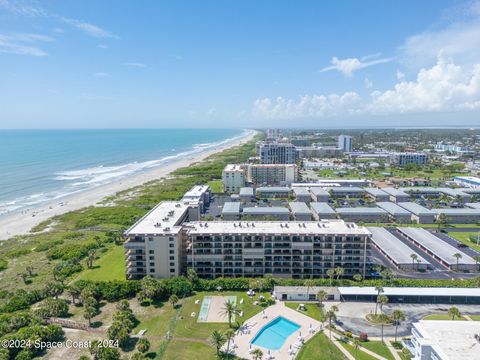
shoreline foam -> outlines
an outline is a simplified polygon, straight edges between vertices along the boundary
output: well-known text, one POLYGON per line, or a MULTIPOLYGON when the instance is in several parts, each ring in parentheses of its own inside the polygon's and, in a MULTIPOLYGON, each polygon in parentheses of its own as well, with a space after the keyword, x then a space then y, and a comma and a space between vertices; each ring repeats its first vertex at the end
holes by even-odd
POLYGON ((0 240, 5 240, 17 235, 27 234, 33 227, 46 220, 52 217, 83 208, 96 205, 104 199, 117 193, 146 183, 150 181, 159 179, 167 176, 178 168, 185 167, 193 163, 198 162, 213 154, 244 143, 250 141, 256 133, 255 131, 249 131, 242 137, 236 137, 230 141, 226 140, 218 143, 211 148, 209 147, 205 150, 174 161, 146 171, 102 185, 88 189, 47 202, 41 204, 35 207, 15 213, 4 215, 0 218, 0 240))

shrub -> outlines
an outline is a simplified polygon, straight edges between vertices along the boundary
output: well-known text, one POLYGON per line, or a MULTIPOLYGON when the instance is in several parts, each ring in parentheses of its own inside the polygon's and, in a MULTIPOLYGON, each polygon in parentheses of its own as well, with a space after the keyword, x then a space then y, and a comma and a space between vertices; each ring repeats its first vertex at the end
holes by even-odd
POLYGON ((68 317, 68 305, 66 301, 62 299, 47 298, 35 312, 41 317, 68 317))
POLYGON ((403 349, 403 344, 402 346, 401 342, 397 341, 393 341, 392 344, 392 345, 395 349, 399 350, 403 349))
POLYGON ((61 246, 57 246, 51 249, 47 253, 47 258, 51 260, 59 259, 64 260, 77 260, 82 259, 88 255, 89 250, 98 248, 97 244, 93 242, 89 242, 81 245, 77 244, 66 244, 61 246))
POLYGON ((350 331, 346 331, 348 332, 345 332, 345 336, 349 338, 352 338, 352 333, 350 331))
POLYGON ((0 271, 6 270, 8 267, 8 261, 4 259, 0 259, 0 271))
POLYGON ((8 258, 12 259, 17 258, 24 255, 28 254, 32 251, 30 249, 24 248, 19 248, 21 249, 16 249, 8 251, 5 255, 8 258))
POLYGON ((368 334, 363 332, 359 334, 359 340, 363 342, 367 342, 368 340, 368 334))
POLYGON ((56 240, 48 241, 46 241, 41 243, 35 246, 34 251, 37 252, 47 251, 55 246, 63 244, 64 241, 59 239, 56 240))

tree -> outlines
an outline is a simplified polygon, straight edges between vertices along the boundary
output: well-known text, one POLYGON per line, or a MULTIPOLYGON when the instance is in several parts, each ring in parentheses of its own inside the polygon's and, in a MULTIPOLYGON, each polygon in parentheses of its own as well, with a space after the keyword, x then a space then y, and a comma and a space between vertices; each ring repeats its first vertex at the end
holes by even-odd
POLYGON ((198 276, 196 272, 193 268, 188 268, 187 271, 187 279, 195 286, 198 282, 198 276))
POLYGON ((26 268, 26 271, 31 278, 34 274, 33 273, 34 269, 32 265, 28 265, 26 268))
POLYGON ((417 254, 413 253, 410 256, 412 260, 412 270, 415 270, 415 264, 418 258, 417 254))
POLYGON ((142 339, 139 339, 136 345, 136 349, 141 353, 146 353, 150 348, 150 344, 149 340, 145 338, 140 338, 142 339))
POLYGON ((87 262, 87 266, 90 270, 93 266, 93 261, 94 263, 96 253, 95 249, 92 249, 88 251, 87 262))
POLYGON ((211 335, 209 339, 210 343, 216 348, 216 352, 217 358, 221 359, 220 358, 221 356, 220 351, 221 347, 222 347, 226 340, 224 335, 220 332, 218 330, 214 330, 211 335))
POLYGON ((97 315, 98 313, 98 303, 96 299, 92 296, 87 296, 89 297, 86 297, 82 300, 84 308, 84 315, 83 313, 84 318, 88 320, 88 323, 90 327, 91 325, 91 319, 97 315))
POLYGON ((355 358, 358 358, 358 351, 361 346, 361 341, 357 338, 355 338, 353 342, 353 345, 355 349, 355 358))
POLYGON ((336 279, 338 282, 340 278, 344 275, 344 271, 345 271, 343 267, 336 267, 335 270, 336 279))
POLYGON ((63 292, 64 288, 63 284, 57 281, 50 281, 46 284, 45 289, 45 293, 49 296, 57 298, 63 292))
POLYGON ((236 305, 233 301, 231 301, 229 300, 224 303, 224 306, 221 311, 221 314, 228 317, 229 328, 230 327, 231 327, 232 316, 239 315, 240 311, 236 305))
POLYGON ((404 314, 401 310, 397 309, 393 311, 392 316, 392 320, 394 321, 395 327, 395 342, 397 342, 397 336, 398 326, 400 323, 400 322, 405 320, 405 316, 404 314))
POLYGON ((64 317, 68 316, 68 305, 66 301, 61 299, 46 298, 37 310, 37 314, 42 317, 46 318, 47 317, 64 317))
POLYGON ((327 311, 326 316, 327 319, 329 323, 330 336, 330 340, 331 340, 332 330, 332 322, 336 321, 336 312, 338 311, 338 307, 334 305, 334 306, 331 307, 329 311, 327 311))
POLYGON ((319 303, 320 308, 324 307, 323 306, 323 302, 328 298, 328 293, 324 290, 319 290, 317 294, 317 299, 319 303))
POLYGON ((310 288, 314 286, 315 285, 315 281, 312 279, 308 279, 304 281, 304 286, 308 287, 307 288, 307 300, 309 300, 309 294, 310 288))
POLYGON ((363 280, 363 276, 360 274, 358 273, 353 275, 353 279, 358 282, 361 282, 363 280))
POLYGON ((120 354, 117 348, 113 347, 104 346, 100 347, 99 342, 95 340, 90 348, 90 352, 94 357, 95 360, 116 360, 120 359, 120 354))
POLYGON ((227 343, 226 352, 226 358, 228 359, 230 356, 230 344, 232 340, 235 336, 235 332, 231 330, 227 330, 225 334, 225 338, 227 343))
POLYGON ((447 221, 446 215, 443 213, 441 213, 437 218, 437 227, 440 232, 440 229, 446 225, 447 221))
POLYGON ((389 317, 385 314, 383 314, 383 313, 379 315, 377 319, 381 325, 381 340, 383 344, 384 342, 384 325, 388 323, 390 321, 389 317))
POLYGON ((458 253, 456 253, 452 255, 456 258, 456 269, 458 272, 459 268, 459 260, 463 257, 462 254, 458 253))
POLYGON ((178 302, 179 301, 178 296, 177 296, 174 294, 170 296, 168 301, 172 304, 172 307, 176 307, 175 306, 178 302))
POLYGON ((448 315, 452 318, 450 319, 455 320, 455 318, 457 318, 461 317, 461 313, 459 309, 458 308, 453 306, 448 309, 448 315))
POLYGON ((263 356, 263 352, 261 350, 257 348, 258 349, 253 350, 252 355, 254 360, 262 360, 263 356))
POLYGON ((378 301, 378 297, 379 297, 381 293, 383 293, 384 290, 382 286, 376 286, 375 289, 377 292, 377 300, 375 308, 375 315, 377 315, 378 301))
POLYGON ((335 274, 335 270, 332 268, 333 269, 328 269, 326 272, 326 273, 329 278, 329 285, 331 288, 332 284, 333 278, 335 274))
POLYGON ((68 287, 67 291, 72 298, 72 304, 75 304, 81 293, 81 290, 79 286, 75 283, 68 287))
POLYGON ((380 312, 383 313, 383 306, 387 304, 389 300, 387 296, 383 295, 379 295, 377 298, 377 303, 381 304, 380 305, 380 312))

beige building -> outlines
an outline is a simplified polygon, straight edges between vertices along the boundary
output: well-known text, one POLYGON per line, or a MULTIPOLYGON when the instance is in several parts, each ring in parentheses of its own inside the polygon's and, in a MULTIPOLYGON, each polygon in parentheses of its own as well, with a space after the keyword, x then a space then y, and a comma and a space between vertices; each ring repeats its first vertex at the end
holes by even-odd
POLYGON ((235 193, 239 192, 240 188, 244 187, 246 183, 246 166, 242 164, 228 164, 224 169, 222 173, 222 191, 229 193, 235 193))
POLYGON ((247 172, 247 181, 255 185, 290 185, 298 180, 298 169, 297 165, 293 164, 249 164, 247 172))

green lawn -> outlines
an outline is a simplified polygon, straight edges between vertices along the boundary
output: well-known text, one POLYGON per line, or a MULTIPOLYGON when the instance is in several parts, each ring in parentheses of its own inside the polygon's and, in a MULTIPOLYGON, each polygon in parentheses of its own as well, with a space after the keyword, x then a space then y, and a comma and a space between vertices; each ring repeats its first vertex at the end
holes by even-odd
POLYGON ((94 262, 94 268, 85 270, 74 280, 93 280, 97 281, 120 280, 125 280, 125 263, 124 246, 115 246, 114 248, 101 255, 101 257, 94 262))
POLYGON ((297 357, 297 360, 345 360, 346 358, 343 354, 328 338, 323 332, 319 332, 302 347, 297 357))
POLYGON ((342 342, 344 341, 339 341, 339 342, 348 352, 354 356, 356 360, 377 360, 376 358, 366 353, 361 350, 363 346, 366 343, 362 343, 362 346, 357 350, 355 350, 354 346, 348 343, 342 342))
POLYGON ((480 315, 468 315, 472 320, 476 321, 480 321, 480 315))
MULTIPOLYGON (((432 314, 424 317, 423 320, 451 320, 451 317, 447 314, 432 314)), ((460 318, 456 318, 455 320, 466 320, 462 315, 460 318)))
POLYGON ((213 193, 223 193, 222 186, 222 180, 211 180, 213 181, 208 181, 207 184, 208 185, 211 187, 213 193))
POLYGON ((286 302, 285 304, 286 306, 295 310, 303 314, 311 317, 319 321, 320 321, 321 317, 321 313, 322 311, 318 304, 316 303, 305 303, 306 311, 302 311, 298 310, 298 307, 301 302, 286 302))
POLYGON ((393 360, 395 359, 392 354, 391 352, 386 345, 380 341, 367 341, 369 342, 362 343, 362 346, 367 349, 389 360, 393 360))
POLYGON ((167 360, 200 360, 215 359, 215 351, 214 347, 201 343, 195 342, 179 341, 173 340, 169 342, 169 343, 165 352, 162 357, 162 359, 167 360))
POLYGON ((473 235, 476 237, 479 234, 476 232, 449 232, 448 235, 466 245, 474 249, 475 250, 480 251, 480 246, 475 243, 477 242, 474 242, 470 241, 469 237, 473 235))

